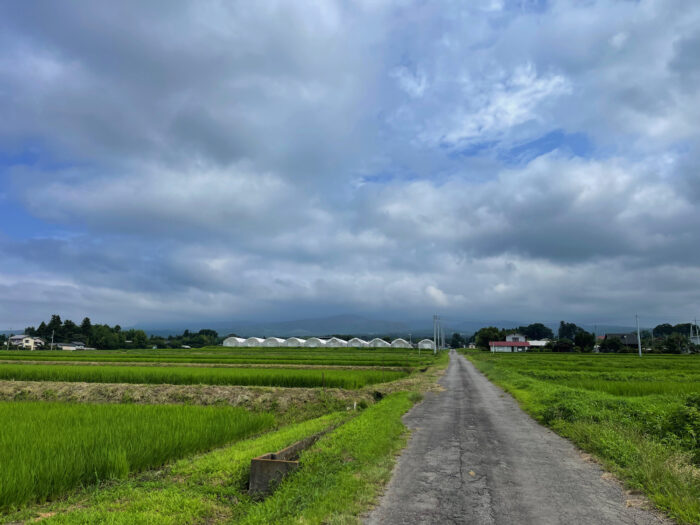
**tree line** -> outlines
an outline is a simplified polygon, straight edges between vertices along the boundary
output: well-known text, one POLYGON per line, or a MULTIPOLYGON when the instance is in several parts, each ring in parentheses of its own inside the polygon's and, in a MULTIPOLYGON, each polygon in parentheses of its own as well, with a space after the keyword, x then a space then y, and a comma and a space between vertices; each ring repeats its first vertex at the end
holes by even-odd
MULTIPOLYGON (((140 329, 122 329, 121 325, 94 324, 86 316, 79 325, 68 319, 64 320, 58 315, 54 314, 48 323, 42 321, 38 327, 30 326, 24 329, 24 334, 41 338, 49 345, 53 338, 54 343, 81 343, 87 347, 106 350, 117 349, 172 348, 180 348, 185 345, 195 348, 220 344, 223 340, 215 330, 203 329, 196 332, 185 331, 180 335, 171 335, 167 337, 147 335, 145 331, 140 329)), ((3 335, 0 342, 4 342, 8 339, 3 335)))
MULTIPOLYGON (((636 331, 634 335, 634 345, 626 345, 618 336, 608 337, 603 340, 596 340, 596 335, 573 323, 561 321, 556 336, 552 330, 541 323, 535 323, 510 329, 503 329, 491 326, 482 328, 475 333, 471 338, 466 339, 455 333, 451 342, 453 347, 465 346, 466 343, 473 342, 479 348, 483 350, 490 350, 489 341, 504 341, 507 335, 517 333, 524 335, 530 340, 538 340, 549 339, 547 345, 543 347, 530 347, 528 351, 569 352, 593 352, 597 345, 599 351, 605 353, 633 353, 639 351, 636 342, 636 331)), ((695 353, 700 352, 700 345, 694 345, 689 338, 691 323, 684 323, 673 325, 667 323, 658 325, 651 330, 644 330, 640 332, 643 351, 650 353, 695 353)))

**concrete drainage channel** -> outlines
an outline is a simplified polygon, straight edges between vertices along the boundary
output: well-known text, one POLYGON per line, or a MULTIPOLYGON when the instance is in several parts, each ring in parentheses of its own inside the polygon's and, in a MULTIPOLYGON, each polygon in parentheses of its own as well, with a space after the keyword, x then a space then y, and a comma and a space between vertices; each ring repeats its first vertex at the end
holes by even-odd
POLYGON ((277 452, 265 454, 251 460, 251 465, 248 491, 251 496, 264 497, 270 494, 285 476, 299 468, 299 457, 300 453, 310 447, 322 436, 336 428, 335 426, 308 437, 289 446, 277 452))

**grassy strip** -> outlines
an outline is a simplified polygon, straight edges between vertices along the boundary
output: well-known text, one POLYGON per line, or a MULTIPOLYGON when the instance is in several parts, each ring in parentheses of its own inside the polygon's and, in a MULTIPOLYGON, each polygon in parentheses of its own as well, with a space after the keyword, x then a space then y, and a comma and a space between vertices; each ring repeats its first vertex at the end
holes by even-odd
POLYGON ((263 502, 238 513, 235 522, 247 524, 319 523, 356 521, 358 515, 365 511, 376 498, 380 489, 390 478, 395 455, 405 444, 406 430, 400 418, 419 398, 418 394, 404 392, 391 395, 365 411, 359 416, 328 436, 319 441, 317 445, 302 455, 301 460, 302 468, 283 482, 275 493, 263 502))
MULTIPOLYGON (((674 386, 659 394, 659 384, 641 394, 642 384, 633 385, 627 395, 613 395, 625 390, 601 386, 597 379, 585 384, 571 386, 567 374, 586 366, 586 360, 574 355, 566 367, 566 357, 558 356, 551 367, 542 356, 517 356, 468 353, 469 359, 491 380, 513 395, 526 411, 561 435, 570 439, 583 449, 596 455, 606 467, 620 477, 630 488, 642 491, 659 507, 683 523, 700 523, 700 398, 697 394, 683 395, 674 386), (533 370, 545 371, 538 378, 533 370), (567 378, 560 384, 558 377, 567 378)), ((628 377, 634 364, 627 360, 607 359, 608 382, 616 384, 615 370, 628 377)), ((695 364, 681 358, 676 361, 675 367, 666 363, 670 374, 694 368, 695 364)), ((641 374, 649 365, 645 358, 638 361, 641 374)), ((587 356, 596 367, 602 364, 598 356, 587 356)))
POLYGON ((46 524, 78 524, 91 523, 172 525, 184 523, 305 523, 354 522, 375 498, 381 486, 389 479, 395 454, 405 443, 405 429, 399 418, 415 402, 415 394, 400 393, 391 395, 361 413, 318 442, 314 447, 302 455, 302 468, 283 482, 275 493, 262 502, 247 496, 246 485, 251 459, 264 453, 281 449, 298 440, 348 419, 353 413, 335 413, 298 424, 203 455, 178 462, 166 470, 147 474, 135 479, 102 486, 98 491, 77 493, 65 501, 29 509, 0 518, 1 523, 44 516, 46 524))
POLYGON ((385 370, 328 370, 310 369, 218 368, 169 367, 60 365, 12 364, 0 365, 0 380, 85 382, 100 383, 193 384, 298 387, 312 388, 321 387, 356 389, 371 384, 393 381, 409 374, 405 371, 385 370))
POLYGON ((274 425, 275 419, 271 413, 255 414, 239 408, 217 407, 126 405, 98 405, 32 402, 1 402, 0 410, 0 509, 7 509, 33 501, 43 501, 78 486, 113 478, 125 478, 129 473, 159 466, 170 460, 207 449, 257 433, 274 425))

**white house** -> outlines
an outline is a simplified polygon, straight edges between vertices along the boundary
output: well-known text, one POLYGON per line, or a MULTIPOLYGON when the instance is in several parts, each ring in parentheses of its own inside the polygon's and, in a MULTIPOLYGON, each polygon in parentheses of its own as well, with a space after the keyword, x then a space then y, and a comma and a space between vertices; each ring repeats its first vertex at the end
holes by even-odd
POLYGON ((391 347, 391 344, 382 339, 378 338, 375 338, 370 341, 369 342, 369 347, 374 348, 386 348, 391 347))
POLYGON ((349 342, 345 340, 337 337, 332 337, 327 341, 326 345, 327 347, 334 348, 347 347, 349 342))
POLYGON ((351 339, 350 339, 347 344, 348 347, 359 348, 368 347, 370 344, 366 341, 362 339, 355 337, 351 339))
POLYGON ((283 339, 275 337, 269 337, 265 339, 264 338, 263 345, 265 347, 280 347, 285 346, 285 339, 283 339))
POLYGON ((245 340, 245 345, 243 346, 250 347, 262 347, 263 345, 264 340, 261 338, 254 337, 250 337, 245 340))
POLYGON ((530 345, 527 341, 490 341, 489 343, 490 349, 492 353, 499 352, 518 352, 527 351, 530 345))
POLYGON ((429 339, 424 339, 418 342, 418 348, 421 349, 425 349, 434 350, 435 346, 433 341, 429 339))
POLYGON ((406 349, 408 348, 412 348, 412 346, 409 342, 404 339, 400 338, 393 340, 390 345, 393 348, 402 348, 406 349))
POLYGON ((515 334, 510 334, 506 336, 506 341, 509 342, 523 342, 527 341, 526 337, 524 335, 517 333, 513 333, 515 334))
POLYGON ((226 347, 240 347, 245 346, 246 339, 238 337, 227 337, 223 342, 223 346, 226 347))
POLYGON ((43 347, 45 343, 41 338, 35 337, 30 336, 22 334, 23 335, 17 335, 9 338, 9 345, 17 346, 23 349, 27 349, 32 350, 43 347))
POLYGON ((290 347, 303 347, 306 341, 307 340, 296 337, 291 337, 286 340, 285 345, 285 346, 290 347))
POLYGON ((327 340, 314 337, 307 339, 304 344, 304 347, 315 347, 313 348, 322 347, 326 347, 327 345, 327 340))

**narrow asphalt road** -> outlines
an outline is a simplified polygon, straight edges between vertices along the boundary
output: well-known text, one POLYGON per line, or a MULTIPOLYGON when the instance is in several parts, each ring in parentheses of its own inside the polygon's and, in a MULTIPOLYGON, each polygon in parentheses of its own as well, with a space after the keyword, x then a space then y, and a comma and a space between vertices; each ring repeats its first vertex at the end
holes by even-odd
POLYGON ((400 458, 388 488, 379 505, 366 519, 367 524, 455 523, 513 525, 565 525, 623 524, 656 525, 668 522, 643 509, 627 505, 627 496, 618 483, 602 478, 603 472, 596 464, 585 460, 571 443, 538 424, 521 410, 512 398, 490 382, 464 357, 452 351, 448 369, 441 382, 447 391, 427 395, 424 401, 405 416, 404 421, 413 432, 408 446, 400 458))

